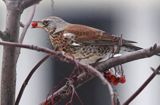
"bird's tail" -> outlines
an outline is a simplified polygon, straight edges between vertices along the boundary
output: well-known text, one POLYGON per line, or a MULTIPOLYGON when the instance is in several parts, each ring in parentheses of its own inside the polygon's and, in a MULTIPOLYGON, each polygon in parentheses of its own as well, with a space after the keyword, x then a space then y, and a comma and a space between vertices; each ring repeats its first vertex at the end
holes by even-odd
POLYGON ((141 47, 136 46, 132 44, 127 43, 123 45, 122 50, 128 52, 136 51, 142 49, 141 47), (124 48, 123 49, 123 47, 124 47, 124 48))
MULTIPOLYGON (((142 48, 134 45, 130 43, 124 43, 122 47, 122 51, 129 52, 136 51, 142 49, 142 48)), ((160 56, 160 53, 157 53, 159 54, 155 54, 158 56, 160 56)))

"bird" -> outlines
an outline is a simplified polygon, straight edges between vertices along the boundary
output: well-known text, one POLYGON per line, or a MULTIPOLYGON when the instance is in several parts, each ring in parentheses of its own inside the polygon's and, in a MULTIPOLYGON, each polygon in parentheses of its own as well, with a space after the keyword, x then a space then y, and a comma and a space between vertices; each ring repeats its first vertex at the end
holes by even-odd
POLYGON ((61 51, 77 60, 82 63, 91 65, 100 62, 102 62, 114 56, 114 54, 122 52, 128 52, 135 51, 141 49, 141 48, 134 45, 135 41, 128 40, 124 39, 120 36, 118 36, 111 34, 107 32, 90 26, 79 24, 73 24, 66 21, 59 17, 55 16, 50 16, 48 17, 40 20, 34 21, 32 21, 32 28, 39 28, 43 29, 47 32, 51 43, 56 51, 61 51))

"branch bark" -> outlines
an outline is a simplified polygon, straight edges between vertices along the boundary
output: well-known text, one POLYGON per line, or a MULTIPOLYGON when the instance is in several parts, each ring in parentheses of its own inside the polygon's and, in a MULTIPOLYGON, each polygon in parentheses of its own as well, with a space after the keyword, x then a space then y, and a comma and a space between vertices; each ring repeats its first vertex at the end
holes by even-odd
MULTIPOLYGON (((18 57, 17 50, 18 52, 17 48, 10 46, 3 46, 3 56, 2 67, 2 71, 1 76, 2 74, 1 81, 1 105, 13 105, 15 101, 15 89, 16 83, 15 85, 16 79, 16 65, 18 57)), ((6 23, 5 34, 7 35, 0 33, 1 35, 0 36, 3 37, 3 41, 4 39, 10 42, 18 42, 19 34, 19 29, 21 13, 22 13, 24 9, 32 5, 41 1, 42 0, 22 0, 24 1, 18 0, 2 0, 5 2, 7 9, 6 23), (23 6, 24 8, 22 8, 23 6), (5 35, 5 39, 4 37, 5 35)))
MULTIPOLYGON (((16 52, 16 48, 9 46, 4 46, 3 49, 3 55, 2 68, 1 87, 1 105, 13 105, 15 100, 15 89, 16 83, 15 85, 16 79, 16 64, 15 60, 16 52)), ((21 10, 20 12, 17 7, 17 2, 15 1, 8 1, 6 0, 7 11, 6 24, 5 32, 7 33, 8 37, 7 41, 16 42, 18 41, 19 29, 19 22, 21 14, 21 10)))

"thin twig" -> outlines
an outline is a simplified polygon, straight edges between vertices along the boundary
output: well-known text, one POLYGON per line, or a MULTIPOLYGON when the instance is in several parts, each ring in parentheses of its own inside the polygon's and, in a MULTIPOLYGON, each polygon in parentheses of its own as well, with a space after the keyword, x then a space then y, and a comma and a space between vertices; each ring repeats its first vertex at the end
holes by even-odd
POLYGON ((71 88, 71 96, 70 100, 65 104, 67 105, 71 104, 73 101, 74 96, 75 92, 75 88, 73 84, 72 85, 72 80, 71 83, 69 79, 68 81, 70 82, 68 84, 71 88))
POLYGON ((30 16, 28 21, 24 27, 24 28, 21 34, 19 41, 19 43, 22 43, 23 41, 29 26, 30 26, 31 23, 35 13, 36 8, 36 4, 32 6, 34 7, 33 8, 30 16))
POLYGON ((129 105, 131 101, 132 101, 143 91, 141 90, 145 90, 144 89, 153 79, 158 73, 159 75, 160 67, 160 66, 154 71, 153 72, 149 77, 140 87, 134 94, 125 101, 123 105, 129 105))
POLYGON ((81 99, 76 91, 75 90, 75 95, 79 101, 80 103, 80 105, 84 105, 81 99))
POLYGON ((38 68, 38 67, 42 65, 42 63, 48 59, 50 55, 47 55, 39 61, 33 68, 28 75, 23 83, 23 85, 22 85, 17 97, 16 102, 15 100, 15 105, 18 105, 20 101, 21 98, 26 86, 27 86, 28 83, 34 73, 38 68))

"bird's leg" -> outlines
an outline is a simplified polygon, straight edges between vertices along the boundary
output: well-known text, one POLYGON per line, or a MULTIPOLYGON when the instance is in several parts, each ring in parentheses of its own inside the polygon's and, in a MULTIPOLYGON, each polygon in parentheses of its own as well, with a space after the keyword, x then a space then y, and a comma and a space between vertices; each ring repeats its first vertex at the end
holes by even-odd
MULTIPOLYGON (((122 45, 123 45, 123 42, 122 33, 118 43, 116 50, 115 49, 113 53, 113 57, 115 57, 119 55, 115 55, 119 53, 122 45)), ((123 75, 123 70, 122 65, 121 65, 114 67, 115 75, 118 77, 122 75, 123 75)))
POLYGON ((111 58, 114 56, 115 52, 115 47, 114 49, 115 46, 114 45, 115 39, 112 40, 113 45, 111 51, 111 58))
MULTIPOLYGON (((114 55, 119 53, 122 45, 123 45, 123 42, 122 33, 118 41, 118 44, 114 46, 113 47, 112 51, 113 55, 114 57, 114 55), (115 49, 115 47, 116 47, 116 48, 115 49)), ((115 42, 115 39, 113 39, 113 43, 115 42)), ((114 45, 115 44, 113 44, 113 45, 114 45)))

